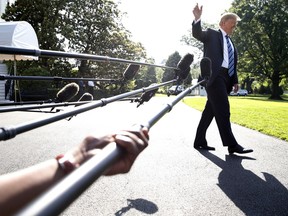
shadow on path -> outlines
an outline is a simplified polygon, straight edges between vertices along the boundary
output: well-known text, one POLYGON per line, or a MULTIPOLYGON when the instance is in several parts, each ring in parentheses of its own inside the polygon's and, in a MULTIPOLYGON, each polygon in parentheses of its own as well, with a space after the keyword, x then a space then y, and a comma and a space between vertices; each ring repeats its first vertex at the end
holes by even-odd
POLYGON ((249 170, 246 170, 241 164, 242 160, 255 160, 255 158, 232 155, 226 155, 225 161, 219 158, 213 154, 207 151, 198 151, 204 156, 223 170, 219 174, 218 181, 219 181, 218 185, 222 190, 239 209, 244 212, 245 215, 252 216, 263 216, 267 215, 288 216, 288 189, 272 175, 263 171, 264 180, 249 170))
POLYGON ((127 206, 123 208, 115 213, 115 216, 119 216, 123 215, 131 209, 135 209, 143 213, 148 214, 153 214, 157 212, 158 210, 158 209, 157 205, 150 201, 144 199, 138 198, 140 199, 131 200, 133 199, 127 199, 127 206))

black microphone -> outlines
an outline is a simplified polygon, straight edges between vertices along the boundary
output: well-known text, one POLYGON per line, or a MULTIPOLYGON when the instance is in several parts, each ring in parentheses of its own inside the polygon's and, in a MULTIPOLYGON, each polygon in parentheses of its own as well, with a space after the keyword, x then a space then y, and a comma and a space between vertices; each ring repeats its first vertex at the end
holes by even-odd
POLYGON ((133 78, 136 74, 140 68, 140 65, 130 64, 129 65, 126 69, 123 74, 124 80, 129 80, 133 79, 133 78))
POLYGON ((202 58, 202 59, 200 63, 201 77, 205 79, 207 81, 210 77, 212 73, 212 66, 211 59, 207 57, 206 57, 202 58))
POLYGON ((53 102, 57 103, 61 102, 65 102, 71 100, 74 96, 78 94, 79 90, 79 88, 78 84, 77 84, 73 82, 73 83, 68 84, 61 89, 56 95, 56 97, 53 102))
POLYGON ((187 77, 190 71, 190 66, 192 63, 194 59, 194 55, 188 53, 178 62, 177 66, 178 70, 176 72, 176 77, 181 80, 185 80, 187 77))
MULTIPOLYGON (((159 88, 155 88, 157 89, 153 89, 149 91, 144 92, 139 99, 136 99, 135 102, 138 102, 137 107, 137 108, 142 104, 145 102, 147 102, 155 95, 159 88)), ((152 86, 157 85, 153 83, 154 84, 149 85, 149 87, 152 86)))
POLYGON ((190 66, 185 70, 181 71, 180 75, 178 76, 180 76, 180 80, 185 80, 190 72, 191 69, 190 66))

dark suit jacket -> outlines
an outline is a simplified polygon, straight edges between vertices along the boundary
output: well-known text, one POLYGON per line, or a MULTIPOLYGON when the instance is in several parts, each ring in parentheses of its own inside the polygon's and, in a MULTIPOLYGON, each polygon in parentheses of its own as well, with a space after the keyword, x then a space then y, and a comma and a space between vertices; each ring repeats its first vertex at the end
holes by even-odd
MULTIPOLYGON (((192 27, 192 35, 198 40, 204 43, 204 57, 207 57, 211 59, 212 65, 212 76, 211 76, 207 85, 211 85, 215 79, 219 74, 220 70, 223 60, 223 48, 224 50, 222 33, 220 30, 218 31, 209 28, 205 31, 203 31, 201 25, 201 21, 200 21, 195 24, 195 22, 193 22, 192 27)), ((237 62, 238 58, 237 51, 233 43, 234 49, 234 59, 235 71, 234 75, 230 78, 230 89, 227 90, 227 93, 231 91, 233 85, 238 83, 237 66, 237 62)))

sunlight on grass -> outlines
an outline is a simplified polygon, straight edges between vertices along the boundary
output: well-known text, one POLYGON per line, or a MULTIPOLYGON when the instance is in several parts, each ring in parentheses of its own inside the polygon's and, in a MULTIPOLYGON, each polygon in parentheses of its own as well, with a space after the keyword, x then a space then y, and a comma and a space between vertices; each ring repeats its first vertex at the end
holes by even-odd
MULTIPOLYGON (((269 135, 274 136, 283 140, 288 141, 288 101, 277 101, 269 100, 265 97, 229 97, 230 104, 231 118, 231 122, 253 129, 265 134, 269 135)), ((193 97, 189 98, 183 98, 184 103, 198 110, 203 111, 206 101, 206 97, 193 97)))

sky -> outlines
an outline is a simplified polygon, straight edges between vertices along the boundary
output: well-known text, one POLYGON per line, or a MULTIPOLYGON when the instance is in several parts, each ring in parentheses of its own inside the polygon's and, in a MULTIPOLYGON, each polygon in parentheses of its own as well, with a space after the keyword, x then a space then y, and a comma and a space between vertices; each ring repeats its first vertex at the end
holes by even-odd
MULTIPOLYGON (((120 0, 119 8, 122 12, 126 12, 128 14, 122 20, 125 27, 127 29, 131 32, 133 41, 142 43, 147 52, 147 56, 154 58, 157 64, 161 64, 163 59, 167 59, 169 55, 173 54, 176 50, 182 56, 189 52, 193 53, 191 47, 183 45, 180 41, 183 35, 187 35, 192 23, 194 17, 192 11, 196 3, 203 6, 202 20, 208 23, 218 23, 220 17, 222 13, 229 9, 233 0, 173 0, 120 0)), ((119 0, 115 0, 117 3, 119 0)))

